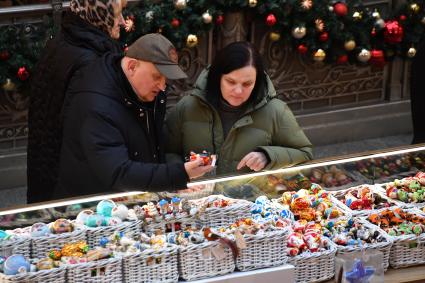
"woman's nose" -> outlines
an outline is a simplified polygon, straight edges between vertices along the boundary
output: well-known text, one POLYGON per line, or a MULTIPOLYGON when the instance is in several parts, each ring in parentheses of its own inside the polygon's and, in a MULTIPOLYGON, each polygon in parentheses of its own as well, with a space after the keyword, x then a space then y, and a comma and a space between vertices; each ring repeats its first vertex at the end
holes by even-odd
POLYGON ((242 87, 241 86, 237 86, 234 88, 234 92, 238 94, 242 93, 242 87))

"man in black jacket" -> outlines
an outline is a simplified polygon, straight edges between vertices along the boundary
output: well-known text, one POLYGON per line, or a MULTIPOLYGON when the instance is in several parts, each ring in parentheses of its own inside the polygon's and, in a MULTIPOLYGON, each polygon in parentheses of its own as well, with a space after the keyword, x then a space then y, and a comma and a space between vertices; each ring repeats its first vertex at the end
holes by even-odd
POLYGON ((425 143, 425 119, 423 118, 425 111, 425 84, 423 80, 423 72, 425 60, 425 39, 423 39, 419 47, 415 57, 413 59, 411 67, 410 92, 411 104, 412 119, 413 125, 413 139, 412 144, 421 143, 425 143))
POLYGON ((166 108, 166 96, 164 92, 166 79, 179 79, 187 77, 179 67, 175 48, 166 38, 159 34, 149 34, 140 38, 130 46, 125 56, 108 53, 77 74, 69 85, 64 104, 64 123, 63 142, 61 151, 58 186, 54 194, 54 198, 59 198, 114 191, 141 190, 155 191, 180 189, 185 187, 190 178, 196 178, 212 170, 212 165, 203 166, 201 158, 184 164, 166 164, 164 158, 162 129, 166 108))

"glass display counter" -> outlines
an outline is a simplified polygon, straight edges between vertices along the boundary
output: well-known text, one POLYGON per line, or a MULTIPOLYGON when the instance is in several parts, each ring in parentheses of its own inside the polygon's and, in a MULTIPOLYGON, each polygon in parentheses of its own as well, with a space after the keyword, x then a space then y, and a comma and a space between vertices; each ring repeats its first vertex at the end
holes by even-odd
MULTIPOLYGON (((198 199, 214 195, 223 195, 226 200, 233 199, 250 204, 246 218, 263 223, 269 219, 278 229, 288 224, 295 232, 298 228, 291 225, 305 220, 321 227, 324 235, 332 239, 330 247, 322 251, 330 265, 330 273, 335 271, 334 257, 345 250, 338 245, 347 245, 337 234, 328 231, 331 219, 341 217, 358 218, 369 222, 365 227, 373 226, 382 234, 379 238, 380 245, 386 238, 389 244, 385 246, 387 264, 382 264, 383 270, 393 267, 399 268, 415 265, 425 264, 425 257, 419 259, 415 253, 425 242, 425 220, 421 223, 425 205, 425 174, 420 173, 425 171, 425 144, 317 160, 289 168, 232 176, 217 176, 196 180, 177 192, 164 192, 156 193, 139 191, 90 196, 9 208, 0 210, 0 230, 9 230, 28 227, 38 222, 51 223, 60 218, 68 219, 74 221, 82 210, 95 210, 100 200, 113 200, 116 205, 125 204, 129 209, 153 202, 159 213, 164 208, 158 205, 163 198, 171 201, 165 208, 171 207, 176 198, 192 200, 195 204, 198 199), (401 228, 384 224, 384 214, 396 209, 403 209, 417 215, 407 220, 414 222, 412 235, 417 237, 413 240, 402 239, 405 232, 401 233, 401 228), (390 258, 396 239, 404 240, 402 247, 413 248, 407 252, 414 260, 390 258), (278 215, 271 215, 268 211, 272 203, 281 205, 278 215), (289 220, 283 222, 279 217, 289 220), (379 222, 373 217, 379 217, 379 222)), ((334 273, 320 274, 312 278, 298 274, 302 265, 304 269, 309 264, 305 258, 299 258, 303 248, 292 244, 293 231, 286 234, 284 251, 289 257, 284 261, 295 266, 295 281, 325 281, 331 279, 334 273)), ((398 271, 390 270, 386 274, 391 277, 398 276, 398 271)), ((419 269, 411 274, 417 281, 419 269)), ((174 227, 164 232, 175 233, 177 228, 174 227)), ((195 212, 199 215, 205 212, 204 208, 195 212)), ((213 200, 210 205, 215 207, 218 200, 213 200)), ((309 254, 316 251, 309 246, 309 254)), ((373 239, 369 244, 379 240, 373 239)), ((237 263, 237 255, 233 254, 237 263)), ((312 242, 305 240, 307 245, 312 242)), ((144 215, 142 221, 147 221, 144 215)), ((365 238, 364 243, 370 240, 365 238)), ((236 218, 231 221, 241 220, 236 218)), ((247 270, 256 268, 248 267, 247 270)))

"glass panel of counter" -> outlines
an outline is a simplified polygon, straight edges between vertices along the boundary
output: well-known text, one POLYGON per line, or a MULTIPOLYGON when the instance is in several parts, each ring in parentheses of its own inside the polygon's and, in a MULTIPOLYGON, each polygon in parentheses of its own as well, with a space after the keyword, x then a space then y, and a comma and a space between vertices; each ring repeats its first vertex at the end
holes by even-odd
MULTIPOLYGON (((141 205, 151 201, 156 202, 164 198, 171 198, 175 196, 188 199, 195 199, 214 194, 220 194, 233 198, 254 201, 259 195, 265 195, 270 198, 277 198, 287 191, 295 191, 310 188, 312 183, 318 184, 325 189, 330 191, 343 190, 362 185, 368 185, 381 184, 382 194, 386 193, 385 188, 382 184, 406 177, 411 177, 421 171, 425 171, 425 144, 411 146, 338 157, 313 161, 293 167, 270 171, 266 171, 234 176, 209 177, 188 184, 188 188, 177 192, 169 192, 153 193, 139 191, 100 195, 30 205, 5 209, 0 210, 0 230, 7 230, 15 228, 29 226, 37 222, 49 223, 59 218, 74 219, 81 210, 86 209, 95 210, 99 201, 105 199, 113 199, 117 204, 122 203, 131 208, 136 204, 141 205)), ((419 187, 414 190, 424 193, 416 201, 424 202, 425 192, 421 191, 425 185, 425 176, 423 176, 424 183, 415 184, 419 187)), ((404 197, 409 197, 406 193, 404 197)))

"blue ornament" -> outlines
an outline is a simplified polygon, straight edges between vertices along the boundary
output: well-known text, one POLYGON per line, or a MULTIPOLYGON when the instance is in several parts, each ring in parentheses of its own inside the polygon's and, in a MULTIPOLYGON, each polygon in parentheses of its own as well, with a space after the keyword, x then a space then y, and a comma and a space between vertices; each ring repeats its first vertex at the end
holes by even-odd
POLYGON ((30 263, 26 260, 24 256, 19 254, 13 254, 6 259, 3 265, 4 274, 7 275, 15 275, 21 273, 25 273, 30 271, 30 263))
POLYGON ((3 230, 0 230, 0 240, 8 240, 10 237, 10 235, 3 230))
POLYGON ((102 200, 97 204, 96 211, 99 214, 105 216, 109 216, 110 218, 112 210, 116 205, 112 200, 111 200, 102 200))
POLYGON ((285 218, 283 219, 287 219, 294 220, 294 216, 292 212, 291 211, 287 209, 283 209, 280 213, 280 217, 285 218))
POLYGON ((253 220, 255 221, 259 221, 263 220, 263 218, 261 214, 257 214, 253 215, 253 220))
POLYGON ((109 239, 106 237, 102 237, 99 242, 100 246, 105 247, 106 247, 106 244, 109 243, 109 239))
POLYGON ((353 283, 369 283, 369 278, 374 275, 375 270, 373 267, 369 266, 365 267, 363 261, 359 259, 356 259, 353 265, 353 269, 351 271, 345 272, 345 277, 348 282, 353 283))
POLYGON ((89 215, 86 219, 84 224, 89 227, 98 227, 102 226, 102 225, 104 221, 104 217, 100 216, 102 215, 95 214, 93 215, 89 215))
POLYGON ((176 203, 180 203, 181 201, 181 199, 179 197, 175 196, 171 199, 171 203, 173 204, 176 203))
POLYGON ((255 204, 264 205, 270 202, 270 201, 267 196, 262 195, 262 196, 257 197, 256 201, 255 199, 255 204))
POLYGON ((352 227, 354 224, 354 220, 351 218, 350 218, 347 223, 347 224, 348 227, 352 227))
POLYGON ((251 211, 252 214, 258 214, 262 212, 263 208, 263 206, 258 204, 256 204, 252 206, 251 211))
POLYGON ((51 234, 50 229, 47 224, 41 222, 37 222, 32 225, 30 231, 32 237, 40 237, 45 236, 51 234))

